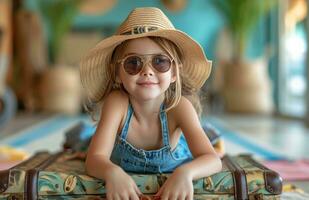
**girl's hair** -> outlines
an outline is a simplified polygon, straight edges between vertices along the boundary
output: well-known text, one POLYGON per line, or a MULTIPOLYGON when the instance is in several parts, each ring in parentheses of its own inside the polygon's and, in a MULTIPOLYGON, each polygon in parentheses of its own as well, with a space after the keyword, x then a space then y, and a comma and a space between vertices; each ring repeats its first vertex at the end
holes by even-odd
MULTIPOLYGON (((194 90, 191 81, 182 71, 182 63, 183 57, 178 47, 174 43, 167 39, 159 37, 147 37, 152 40, 162 48, 173 60, 174 66, 173 71, 176 75, 176 81, 172 83, 165 93, 165 97, 166 111, 170 110, 178 104, 182 96, 184 96, 190 100, 197 112, 200 117, 202 110, 199 95, 199 90, 194 90)), ((97 121, 97 116, 101 109, 98 109, 102 104, 105 98, 111 91, 116 90, 121 90, 126 91, 122 85, 116 81, 116 78, 119 68, 117 61, 122 54, 127 45, 130 40, 126 40, 117 46, 114 50, 110 58, 109 57, 110 62, 107 64, 106 77, 108 77, 107 85, 106 85, 101 98, 97 100, 93 100, 89 99, 85 106, 86 111, 90 113, 93 120, 97 121)))

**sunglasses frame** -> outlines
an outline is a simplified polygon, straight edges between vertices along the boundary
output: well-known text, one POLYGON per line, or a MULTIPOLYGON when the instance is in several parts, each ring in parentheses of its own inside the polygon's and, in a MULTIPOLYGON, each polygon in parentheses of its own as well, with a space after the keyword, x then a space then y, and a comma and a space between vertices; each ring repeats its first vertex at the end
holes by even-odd
POLYGON ((169 71, 171 67, 173 62, 174 62, 174 59, 167 55, 165 54, 157 53, 155 54, 129 54, 124 57, 121 59, 117 60, 116 64, 117 63, 121 64, 121 65, 124 69, 125 72, 130 75, 135 75, 141 72, 146 65, 150 63, 149 62, 151 63, 150 67, 156 71, 156 72, 160 73, 164 73, 169 71), (127 58, 131 57, 134 56, 135 56, 140 58, 143 64, 143 65, 139 71, 133 74, 127 72, 124 66, 124 63, 127 58), (168 58, 171 64, 170 63, 169 69, 163 72, 159 71, 154 67, 152 63, 153 59, 156 56, 164 56, 168 58), (150 57, 151 59, 148 58, 150 57))

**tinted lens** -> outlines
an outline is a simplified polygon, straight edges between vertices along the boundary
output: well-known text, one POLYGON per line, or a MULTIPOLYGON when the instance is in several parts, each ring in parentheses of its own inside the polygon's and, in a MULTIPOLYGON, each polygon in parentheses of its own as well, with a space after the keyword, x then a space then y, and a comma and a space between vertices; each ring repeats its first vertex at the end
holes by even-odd
POLYGON ((166 72, 170 69, 171 63, 171 61, 167 56, 163 55, 155 55, 152 60, 152 66, 159 72, 166 72))
POLYGON ((141 58, 137 56, 129 56, 129 57, 125 59, 124 64, 123 63, 125 71, 129 74, 134 75, 138 73, 139 73, 143 66, 143 64, 141 58))

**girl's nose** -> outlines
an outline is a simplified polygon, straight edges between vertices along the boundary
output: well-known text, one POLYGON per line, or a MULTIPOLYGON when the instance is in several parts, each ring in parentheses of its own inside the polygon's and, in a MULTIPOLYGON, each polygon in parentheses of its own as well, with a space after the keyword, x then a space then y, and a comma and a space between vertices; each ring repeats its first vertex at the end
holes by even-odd
POLYGON ((153 76, 154 72, 152 68, 150 63, 148 61, 144 66, 142 70, 142 75, 145 76, 153 76))

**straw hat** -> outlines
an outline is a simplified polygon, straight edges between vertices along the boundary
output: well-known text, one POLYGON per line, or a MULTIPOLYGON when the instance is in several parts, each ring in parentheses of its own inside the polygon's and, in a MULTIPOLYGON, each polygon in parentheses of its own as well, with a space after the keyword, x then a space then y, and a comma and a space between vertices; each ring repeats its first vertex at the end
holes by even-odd
POLYGON ((209 76, 211 69, 211 62, 206 58, 200 45, 189 36, 183 32, 175 29, 170 21, 159 8, 147 7, 145 8, 137 8, 132 11, 113 36, 107 38, 98 43, 81 61, 80 65, 81 81, 91 99, 100 99, 107 84, 108 79, 108 75, 106 71, 106 66, 110 61, 111 55, 116 46, 127 40, 150 36, 155 36, 165 38, 173 42, 180 50, 183 56, 183 71, 192 82, 190 82, 195 89, 200 89, 209 76))

